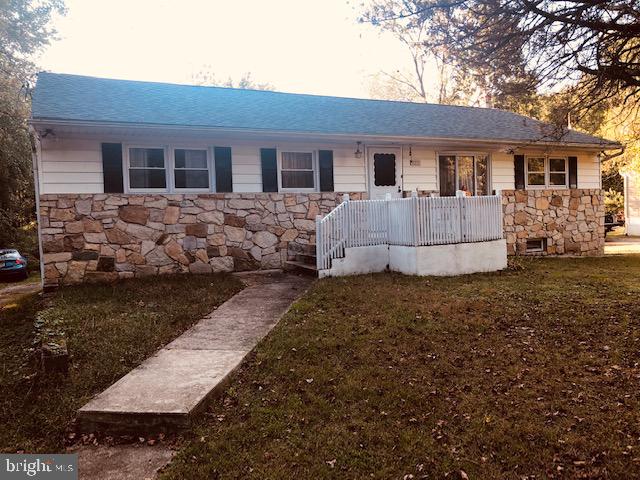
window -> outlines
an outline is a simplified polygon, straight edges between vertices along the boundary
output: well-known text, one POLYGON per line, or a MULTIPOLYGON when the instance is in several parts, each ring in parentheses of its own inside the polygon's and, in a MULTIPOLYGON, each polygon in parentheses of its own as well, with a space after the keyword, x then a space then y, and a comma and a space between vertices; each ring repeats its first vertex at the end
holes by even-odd
POLYGON ((387 153, 376 153, 374 156, 374 186, 396 186, 396 158, 395 154, 387 153))
POLYGON ((454 196, 457 190, 463 191, 468 195, 487 195, 489 186, 488 173, 488 155, 440 155, 439 161, 440 196, 454 196))
POLYGON ((546 162, 544 157, 527 157, 527 184, 533 186, 545 186, 545 164, 546 162))
POLYGON ((314 157, 312 152, 282 152, 281 157, 281 188, 286 189, 314 189, 315 185, 314 176, 315 178, 314 167, 314 157))
POLYGON ((129 187, 132 189, 166 189, 166 176, 164 148, 137 148, 129 148, 129 187))
POLYGON ((566 177, 567 179, 566 170, 567 170, 565 158, 549 158, 549 184, 555 186, 566 186, 567 184, 566 177))
POLYGON ((526 239, 526 252, 531 253, 544 252, 546 249, 546 238, 541 238, 539 239, 526 239))
POLYGON ((175 189, 209 189, 209 174, 207 156, 207 151, 200 149, 174 149, 174 158, 175 162, 174 167, 175 189))
POLYGON ((527 174, 526 172, 527 186, 532 187, 563 186, 567 186, 567 163, 566 158, 556 157, 548 157, 539 156, 537 157, 527 157, 526 164, 527 174))

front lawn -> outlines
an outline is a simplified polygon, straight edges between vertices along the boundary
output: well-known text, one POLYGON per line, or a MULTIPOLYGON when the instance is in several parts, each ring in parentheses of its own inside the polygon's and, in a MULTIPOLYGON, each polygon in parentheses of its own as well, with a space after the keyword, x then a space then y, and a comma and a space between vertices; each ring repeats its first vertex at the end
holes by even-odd
POLYGON ((226 275, 187 276, 183 275, 132 280, 113 285, 91 285, 63 288, 54 297, 46 318, 55 320, 66 334, 71 357, 69 375, 36 375, 37 370, 32 363, 30 349, 33 345, 35 315, 43 307, 37 296, 23 297, 10 309, 0 310, 0 451, 53 452, 62 450, 65 431, 73 420, 76 410, 94 395, 100 392, 242 288, 238 278, 226 275))
POLYGON ((225 394, 215 401, 162 478, 166 479, 244 478, 481 478, 632 478, 640 469, 640 256, 588 259, 548 259, 523 262, 524 269, 454 278, 416 278, 386 274, 320 281, 290 312, 234 376, 225 394))

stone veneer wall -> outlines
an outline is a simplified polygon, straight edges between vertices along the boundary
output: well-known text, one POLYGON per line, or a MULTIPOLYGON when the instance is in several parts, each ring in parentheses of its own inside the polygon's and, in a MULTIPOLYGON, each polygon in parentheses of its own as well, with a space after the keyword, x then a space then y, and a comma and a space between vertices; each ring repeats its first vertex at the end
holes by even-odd
MULTIPOLYGON (((40 199, 41 230, 45 268, 45 285, 74 284, 89 281, 112 281, 120 278, 182 272, 200 273, 281 268, 285 260, 299 252, 313 252, 315 247, 315 216, 330 212, 341 200, 343 193, 282 194, 278 193, 226 193, 221 194, 43 194, 40 199)), ((363 193, 351 193, 351 198, 362 199, 363 193)))
POLYGON ((527 239, 546 239, 546 250, 536 255, 602 255, 604 248, 604 203, 602 189, 566 189, 546 190, 503 190, 504 229, 506 237, 508 254, 527 254, 526 249, 527 239))

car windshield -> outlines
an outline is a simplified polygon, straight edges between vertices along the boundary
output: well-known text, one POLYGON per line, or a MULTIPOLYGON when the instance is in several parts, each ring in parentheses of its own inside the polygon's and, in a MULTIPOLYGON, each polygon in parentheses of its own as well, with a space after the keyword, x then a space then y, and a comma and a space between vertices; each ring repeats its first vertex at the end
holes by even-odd
POLYGON ((18 251, 14 249, 3 249, 1 250, 0 251, 0 257, 7 257, 11 258, 18 257, 19 255, 18 251))

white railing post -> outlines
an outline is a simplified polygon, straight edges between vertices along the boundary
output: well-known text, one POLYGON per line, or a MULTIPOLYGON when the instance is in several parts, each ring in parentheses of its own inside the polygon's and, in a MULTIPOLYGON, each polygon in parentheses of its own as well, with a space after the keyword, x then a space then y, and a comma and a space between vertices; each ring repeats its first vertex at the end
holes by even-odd
POLYGON ((419 208, 417 191, 411 191, 411 206, 412 234, 412 243, 414 247, 418 246, 419 240, 419 235, 418 231, 419 227, 419 221, 418 210, 419 208))
POLYGON ((343 195, 344 212, 341 216, 341 221, 338 226, 338 228, 340 231, 340 237, 345 241, 345 247, 351 246, 351 230, 349 220, 349 206, 350 198, 348 192, 343 195))
POLYGON ((324 253, 324 247, 325 237, 323 229, 322 219, 322 215, 317 215, 315 219, 316 223, 316 267, 318 271, 325 269, 323 264, 325 256, 324 253))

